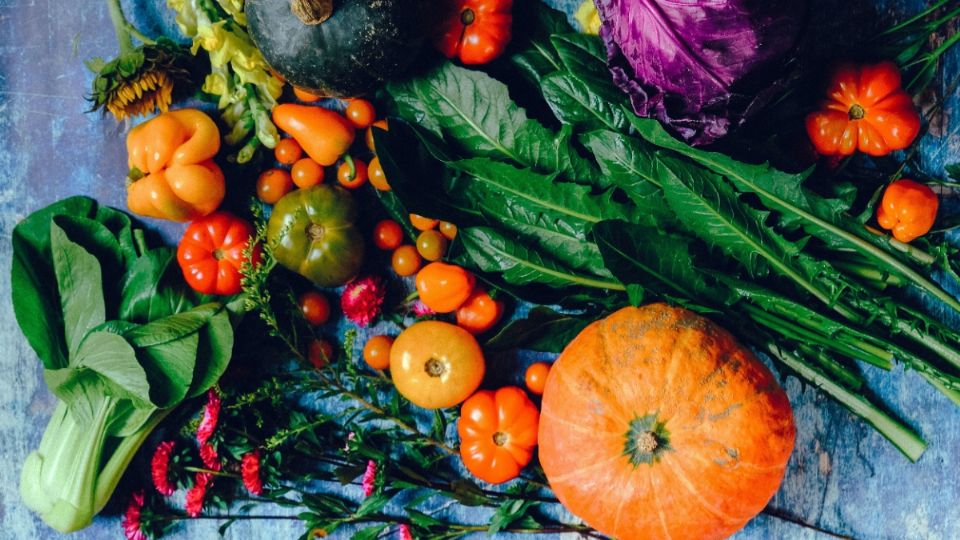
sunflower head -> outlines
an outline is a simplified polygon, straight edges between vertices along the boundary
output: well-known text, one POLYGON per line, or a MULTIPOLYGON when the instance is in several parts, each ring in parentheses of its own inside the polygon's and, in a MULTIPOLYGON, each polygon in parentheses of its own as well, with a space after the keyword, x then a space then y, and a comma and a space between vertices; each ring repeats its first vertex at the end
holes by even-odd
POLYGON ((110 112, 119 120, 134 116, 140 116, 156 111, 167 111, 173 99, 174 86, 189 79, 189 70, 185 67, 189 57, 189 49, 170 40, 161 38, 156 43, 139 47, 108 62, 98 59, 87 64, 96 74, 93 83, 93 92, 89 99, 93 104, 93 110, 102 110, 110 112))

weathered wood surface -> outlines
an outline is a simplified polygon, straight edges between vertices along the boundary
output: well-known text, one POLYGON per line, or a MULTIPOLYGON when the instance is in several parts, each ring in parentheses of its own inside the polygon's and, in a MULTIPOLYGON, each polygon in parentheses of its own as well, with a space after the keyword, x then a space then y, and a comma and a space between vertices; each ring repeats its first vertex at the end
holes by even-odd
MULTIPOLYGON (((91 75, 81 62, 95 56, 110 57, 116 50, 105 6, 101 1, 0 0, 0 299, 0 510, 0 538, 41 539, 58 537, 20 504, 18 487, 21 464, 27 453, 36 447, 55 403, 42 382, 40 364, 17 329, 10 302, 10 234, 15 223, 29 212, 70 194, 88 194, 109 205, 124 206, 125 157, 122 139, 129 126, 84 111, 91 75)), ((960 539, 960 483, 956 479, 960 438, 960 411, 918 377, 898 369, 891 374, 867 371, 873 389, 928 440, 930 447, 917 465, 908 463, 890 444, 813 388, 805 387, 789 376, 785 384, 795 409, 798 431, 797 444, 784 484, 770 506, 824 529, 863 539, 960 539)), ((925 172, 942 175, 944 164, 960 162, 960 98, 951 95, 935 129, 922 143, 925 172)), ((812 16, 815 24, 830 24, 851 14, 873 13, 885 17, 915 12, 927 4, 922 0, 888 0, 848 2, 821 0, 812 16)), ((829 537, 763 514, 736 537, 742 539, 808 539, 829 537)), ((227 535, 233 538, 296 538, 302 532, 287 522, 249 522, 235 525, 227 535)), ((143 0, 126 5, 149 34, 172 28, 160 1, 143 0)), ((122 538, 117 516, 100 516, 90 528, 71 537, 78 539, 122 538)), ((172 538, 216 538, 217 522, 198 520, 182 526, 172 538)), ((941 92, 960 71, 960 49, 956 49, 944 63, 945 76, 937 83, 941 92)), ((576 0, 551 0, 556 5, 572 10, 576 0)))

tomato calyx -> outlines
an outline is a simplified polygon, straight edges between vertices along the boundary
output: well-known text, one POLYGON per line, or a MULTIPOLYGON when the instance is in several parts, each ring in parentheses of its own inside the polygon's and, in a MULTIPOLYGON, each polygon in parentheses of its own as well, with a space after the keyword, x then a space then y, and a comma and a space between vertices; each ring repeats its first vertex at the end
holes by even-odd
POLYGON ((326 229, 322 224, 312 223, 307 227, 306 234, 311 241, 319 241, 323 239, 326 233, 326 229))
POLYGON ((424 367, 426 372, 430 377, 439 378, 446 374, 448 370, 444 362, 435 358, 431 358, 426 361, 424 367))
POLYGON ((866 113, 864 107, 859 104, 853 104, 850 108, 848 112, 848 116, 851 121, 855 120, 859 120, 863 119, 866 113))
POLYGON ((495 445, 501 447, 507 444, 509 437, 506 433, 498 431, 493 434, 492 438, 495 445))
POLYGON ((461 12, 460 19, 461 23, 465 26, 469 26, 475 22, 476 18, 475 12, 471 8, 467 7, 461 12))
POLYGON ((352 182, 356 177, 357 173, 356 165, 352 157, 348 153, 342 157, 344 162, 347 166, 349 171, 349 178, 352 182))
POLYGON ((225 255, 225 253, 222 248, 218 248, 214 250, 213 249, 212 256, 216 261, 220 261, 224 259, 225 255))

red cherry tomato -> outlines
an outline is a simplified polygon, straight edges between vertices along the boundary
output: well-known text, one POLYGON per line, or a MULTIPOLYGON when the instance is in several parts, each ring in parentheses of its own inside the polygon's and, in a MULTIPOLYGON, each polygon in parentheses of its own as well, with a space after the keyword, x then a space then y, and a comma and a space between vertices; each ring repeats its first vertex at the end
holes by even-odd
POLYGON ((374 242, 377 247, 382 250, 393 250, 399 247, 403 240, 403 231, 401 227, 396 221, 389 220, 383 220, 377 223, 374 229, 374 242))
POLYGON ((324 324, 329 320, 330 312, 330 305, 326 296, 319 292, 311 290, 304 293, 299 297, 299 306, 304 317, 311 325, 318 326, 324 324))

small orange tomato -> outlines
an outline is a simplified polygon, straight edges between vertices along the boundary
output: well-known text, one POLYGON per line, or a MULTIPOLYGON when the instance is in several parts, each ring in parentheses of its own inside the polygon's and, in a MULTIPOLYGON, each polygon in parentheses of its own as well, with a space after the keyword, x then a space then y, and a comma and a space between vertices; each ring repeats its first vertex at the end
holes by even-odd
POLYGON ((404 277, 412 275, 418 271, 422 263, 422 259, 414 246, 410 245, 401 245, 392 253, 392 266, 395 272, 400 276, 404 277))
POLYGON ((364 99, 355 98, 350 100, 345 110, 345 115, 350 122, 358 129, 364 129, 372 125, 376 118, 376 112, 372 103, 364 99))
POLYGON ((317 369, 321 369, 330 363, 333 359, 334 352, 332 344, 327 339, 313 339, 308 346, 308 359, 313 366, 317 369))
POLYGON ((293 87, 295 97, 302 102, 312 103, 320 100, 322 97, 297 88, 293 87))
POLYGON ((427 218, 413 213, 409 214, 409 218, 413 227, 421 231, 431 230, 437 227, 439 220, 427 218))
POLYGON ((364 185, 368 179, 368 167, 362 160, 356 159, 348 156, 339 167, 337 173, 338 182, 344 187, 350 189, 356 189, 364 185))
POLYGON ((472 273, 459 266, 437 262, 432 262, 419 271, 416 277, 416 287, 421 301, 429 308, 438 313, 449 313, 454 311, 458 308, 469 298, 473 291, 475 283, 475 278, 472 273))
POLYGON ((503 302, 493 299, 482 287, 476 287, 472 294, 456 311, 457 324, 472 334, 477 335, 484 333, 498 323, 503 314, 504 308, 503 302))
POLYGON ((523 390, 513 385, 495 391, 485 390, 478 391, 463 403, 458 424, 458 433, 461 439, 460 454, 467 469, 476 477, 489 483, 498 484, 518 477, 521 471, 531 460, 538 441, 539 411, 523 390))
POLYGON ((439 231, 433 230, 425 230, 419 235, 416 241, 417 250, 424 259, 430 261, 437 261, 442 258, 446 250, 447 244, 447 240, 439 231))
POLYGON ((394 342, 390 352, 390 369, 392 379, 399 393, 416 405, 429 409, 447 408, 459 404, 477 389, 485 373, 485 361, 479 345, 474 337, 459 327, 441 321, 422 321, 412 325, 401 333, 394 342))
POLYGON ((377 335, 370 338, 365 345, 363 351, 363 357, 367 364, 373 368, 379 370, 383 370, 388 368, 390 364, 390 351, 394 342, 394 338, 386 335, 377 335))
POLYGON ((278 142, 274 150, 276 161, 284 165, 291 165, 301 158, 303 153, 302 149, 295 139, 291 138, 284 138, 278 142))
POLYGON ((908 179, 900 179, 890 184, 885 190, 881 203, 877 210, 877 220, 881 227, 891 231, 894 237, 901 242, 907 243, 929 232, 935 221, 939 206, 939 201, 937 195, 930 187, 908 179))
POLYGON ((319 292, 311 290, 304 293, 299 297, 299 306, 304 317, 311 325, 318 326, 324 324, 329 320, 330 312, 330 305, 326 296, 319 292))
POLYGON ((368 174, 370 182, 378 191, 390 191, 391 188, 384 174, 384 173, 378 157, 374 157, 370 162, 368 166, 368 174))
POLYGON ((293 182, 289 173, 283 169, 275 168, 263 172, 258 178, 256 188, 258 198, 263 202, 271 205, 277 203, 281 198, 292 190, 293 186, 293 182))
POLYGON ((373 129, 377 128, 389 131, 388 120, 380 120, 375 122, 369 127, 367 129, 365 137, 365 141, 367 146, 370 151, 376 153, 375 143, 373 137, 373 129))
POLYGON ((542 395, 545 387, 547 377, 551 367, 549 363, 545 362, 537 362, 529 366, 525 373, 525 385, 530 392, 536 395, 542 395))
POLYGON ((444 237, 451 241, 455 239, 457 235, 458 231, 457 226, 452 223, 441 221, 439 225, 439 230, 444 237))
POLYGON ((377 223, 374 228, 374 243, 380 250, 393 250, 399 247, 403 239, 403 231, 400 225, 395 221, 387 219, 377 223))
POLYGON ((318 163, 310 158, 302 158, 294 163, 291 169, 291 174, 292 180, 298 187, 303 189, 315 186, 322 182, 324 175, 324 170, 318 163))

